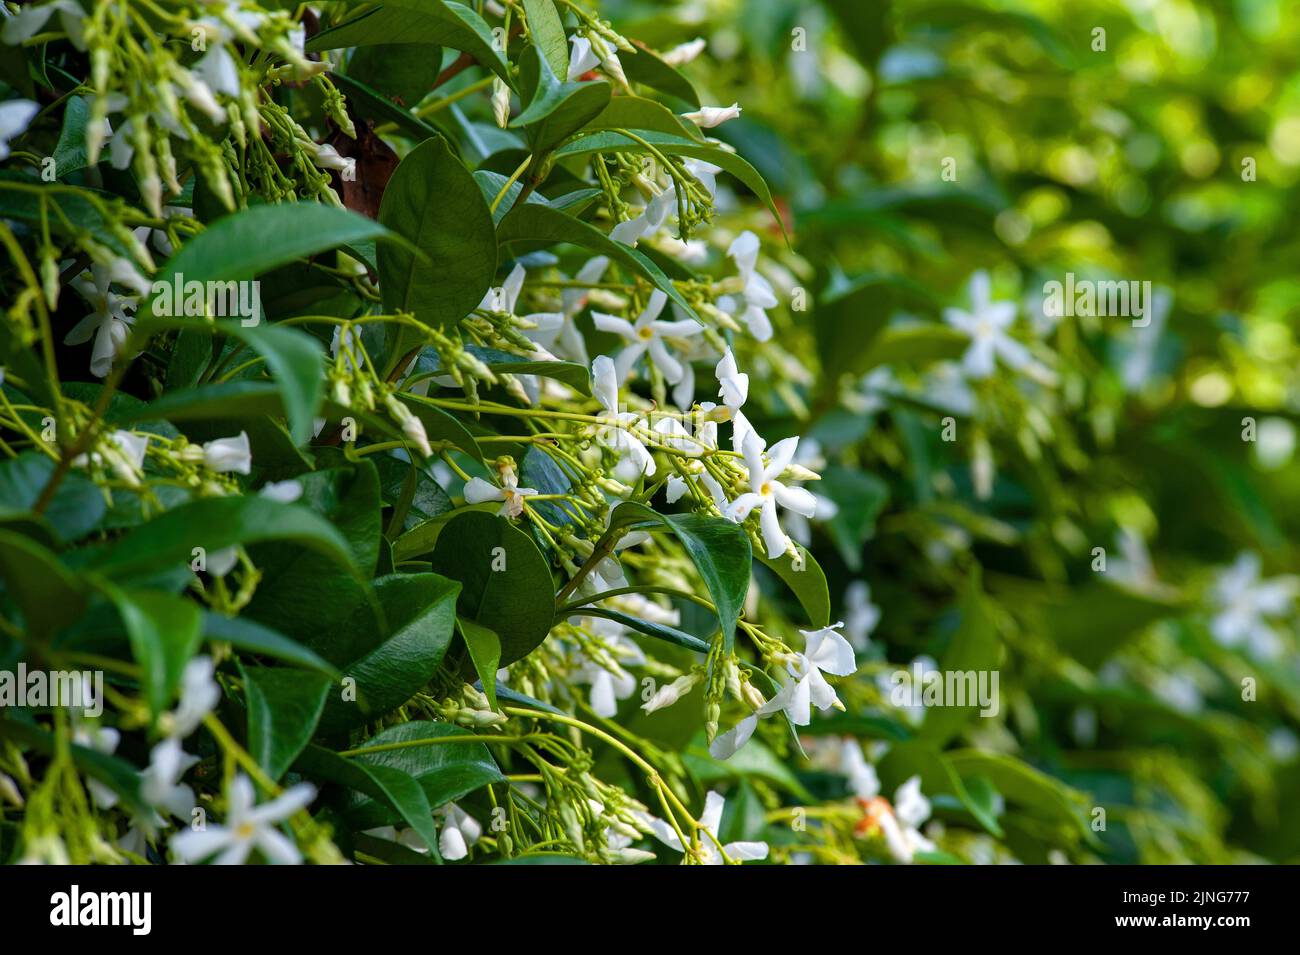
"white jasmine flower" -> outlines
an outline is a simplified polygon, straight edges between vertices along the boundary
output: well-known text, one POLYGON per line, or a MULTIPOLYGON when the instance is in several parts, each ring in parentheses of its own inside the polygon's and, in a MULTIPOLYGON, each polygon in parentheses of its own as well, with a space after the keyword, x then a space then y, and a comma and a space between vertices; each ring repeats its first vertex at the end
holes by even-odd
MULTIPOLYGON (((106 755, 114 753, 120 741, 120 732, 115 728, 102 726, 97 723, 79 723, 75 728, 73 734, 73 743, 106 755)), ((118 801, 118 794, 99 780, 88 777, 86 781, 87 788, 96 806, 102 809, 112 808, 118 801)))
POLYGON ((991 302, 991 283, 987 273, 981 270, 972 275, 969 285, 971 312, 956 308, 946 308, 943 313, 944 320, 951 326, 971 336, 971 343, 962 360, 962 366, 968 378, 977 380, 989 377, 995 371, 995 358, 1000 356, 1005 364, 1016 371, 1030 372, 1036 364, 1025 346, 1008 335, 1007 330, 1016 317, 1016 304, 1012 302, 991 302))
POLYGON ((917 852, 934 852, 936 847, 919 832, 919 826, 930 816, 931 806, 920 790, 920 776, 911 776, 896 792, 892 808, 881 813, 878 820, 891 853, 898 862, 911 863, 917 852))
POLYGON ((633 365, 643 354, 648 353, 650 361, 657 367, 669 384, 677 384, 684 375, 683 365, 668 351, 667 340, 694 336, 703 332, 703 326, 694 320, 668 321, 658 319, 667 301, 666 292, 656 289, 651 294, 645 307, 633 323, 619 317, 597 312, 592 313, 595 324, 600 330, 617 334, 629 343, 614 359, 619 383, 624 382, 633 365))
POLYGON ((187 770, 199 762, 199 758, 185 753, 178 738, 166 738, 151 749, 149 766, 141 773, 141 798, 149 806, 162 812, 151 822, 154 830, 165 824, 165 815, 188 821, 196 802, 192 788, 179 781, 187 770))
POLYGON ((251 450, 248 435, 242 430, 238 436, 213 440, 203 443, 203 462, 208 469, 222 473, 231 472, 245 474, 249 474, 251 470, 251 450))
POLYGON ((509 124, 511 104, 510 88, 498 77, 494 77, 492 87, 491 104, 495 121, 498 127, 505 129, 509 124))
POLYGON ((737 102, 728 107, 705 107, 693 112, 681 114, 681 118, 691 121, 701 128, 712 128, 732 119, 737 118, 741 115, 742 109, 737 102))
POLYGON ((840 760, 840 772, 847 778, 849 787, 857 798, 869 800, 877 796, 880 790, 880 782, 874 765, 866 760, 860 744, 855 738, 847 737, 842 741, 840 760))
POLYGON ((1212 587, 1211 600, 1218 610, 1209 626, 1215 639, 1225 647, 1236 647, 1244 644, 1254 652, 1270 658, 1280 647, 1280 639, 1266 618, 1283 616, 1290 613, 1300 584, 1300 578, 1293 576, 1281 576, 1266 580, 1261 578, 1261 563, 1258 554, 1246 552, 1239 555, 1232 566, 1220 572, 1212 587))
POLYGON ((284 503, 292 503, 298 500, 304 491, 300 482, 295 480, 287 480, 279 482, 269 482, 260 489, 259 495, 268 499, 284 503))
POLYGON ((308 805, 316 796, 316 787, 306 783, 295 785, 270 802, 256 806, 253 783, 242 773, 233 780, 227 793, 227 813, 224 825, 209 823, 205 830, 186 830, 172 837, 169 847, 186 863, 195 863, 216 855, 215 865, 242 865, 254 849, 258 849, 267 860, 276 864, 300 864, 303 858, 294 843, 278 830, 277 825, 308 805))
POLYGON ((189 736, 201 723, 204 717, 214 710, 221 697, 221 690, 213 678, 214 664, 209 656, 196 656, 187 662, 183 671, 180 698, 177 708, 164 716, 162 726, 167 736, 179 739, 189 736))
POLYGON ((499 470, 501 486, 499 487, 479 477, 472 477, 464 486, 464 498, 467 504, 476 504, 498 500, 504 502, 498 513, 516 519, 523 514, 525 498, 539 493, 535 488, 518 487, 518 479, 514 468, 507 467, 499 470))
POLYGON ((816 503, 811 493, 802 488, 788 487, 777 480, 791 463, 798 446, 799 437, 791 437, 776 443, 768 453, 765 465, 761 440, 754 431, 746 434, 742 451, 749 476, 749 489, 728 506, 726 516, 737 523, 743 521, 755 507, 760 508, 760 526, 769 559, 774 559, 785 553, 792 544, 781 527, 777 511, 778 506, 810 517, 816 512, 816 503))
POLYGON ((22 99, 18 99, 0 103, 0 160, 7 158, 10 153, 9 141, 23 133, 39 110, 39 105, 33 101, 22 99))
POLYGON ((622 244, 634 247, 641 237, 654 234, 662 227, 676 207, 676 189, 671 185, 665 188, 650 200, 638 215, 615 226, 609 234, 609 238, 622 244))
MULTIPOLYGON (((573 361, 586 365, 590 363, 585 341, 576 323, 576 317, 586 305, 590 296, 590 288, 565 288, 561 294, 563 320, 556 339, 558 353, 573 361)), ((592 285, 599 283, 610 261, 605 255, 590 258, 579 270, 572 281, 581 285, 592 285)))
POLYGON ((641 709, 648 714, 675 704, 683 697, 689 694, 702 677, 697 673, 689 673, 659 688, 649 701, 643 702, 641 709))
POLYGON ((677 45, 661 55, 661 59, 670 66, 677 67, 687 64, 697 58, 706 49, 707 41, 703 38, 697 38, 691 41, 677 45))
POLYGON ((73 460, 73 466, 84 467, 92 461, 96 464, 107 464, 119 478, 132 487, 138 487, 143 473, 143 466, 149 440, 149 435, 140 435, 124 430, 118 430, 111 433, 96 452, 80 455, 73 460))
POLYGON ((726 407, 734 411, 740 408, 747 400, 749 385, 749 374, 739 372, 732 350, 728 347, 715 368, 715 375, 720 387, 718 393, 726 407))
MULTIPOLYGON (((609 666, 585 657, 582 665, 574 677, 575 682, 590 684, 589 702, 593 712, 604 718, 612 718, 617 714, 618 702, 632 696, 638 686, 636 678, 617 662, 611 661, 609 666)), ((641 650, 624 637, 616 635, 604 637, 608 649, 614 654, 625 653, 630 663, 634 659, 645 662, 641 650)), ((593 629, 600 625, 614 623, 602 618, 593 618, 593 629)))
POLYGON ((850 583, 845 592, 846 619, 845 632, 852 646, 858 651, 863 651, 868 647, 870 635, 878 624, 881 615, 880 608, 871 602, 870 586, 866 581, 858 580, 850 583))
POLYGON ((744 283, 742 295, 745 307, 740 317, 752 335, 759 341, 768 341, 772 335, 772 327, 765 310, 776 306, 778 301, 771 285, 757 270, 757 260, 760 249, 759 240, 753 232, 746 230, 733 241, 727 251, 728 257, 732 258, 744 283))
MULTIPOLYGON (((765 842, 741 841, 725 844, 719 849, 718 831, 725 806, 725 799, 715 791, 710 791, 706 796, 704 811, 698 821, 707 834, 701 836, 698 850, 700 863, 711 865, 724 864, 723 853, 730 859, 736 861, 762 860, 768 857, 769 847, 765 842)), ((676 832, 667 822, 646 815, 645 820, 655 837, 671 848, 682 853, 686 850, 676 832)))
POLYGON ((824 712, 832 707, 842 708, 834 689, 823 677, 823 673, 844 677, 855 672, 857 667, 853 649, 846 639, 836 631, 845 624, 838 622, 830 626, 816 631, 799 631, 806 637, 805 652, 786 665, 791 677, 768 705, 780 704, 795 725, 804 726, 810 723, 812 706, 824 712))
POLYGON ((653 476, 657 470, 652 456, 643 443, 631 431, 640 418, 633 412, 621 412, 618 399, 618 379, 615 362, 606 356, 598 356, 592 364, 592 392, 601 405, 603 410, 599 417, 602 423, 596 436, 602 445, 628 457, 638 474, 653 476))
POLYGON ((92 266, 90 279, 84 273, 69 283, 91 307, 92 311, 68 332, 63 343, 70 345, 82 344, 94 337, 90 369, 93 375, 102 378, 108 375, 116 358, 126 344, 134 317, 127 312, 134 311, 138 303, 137 296, 121 295, 111 291, 110 287, 114 280, 114 268, 110 265, 97 263, 92 266))
MULTIPOLYGON (((345 180, 355 179, 356 161, 355 157, 342 157, 333 146, 326 144, 316 146, 314 159, 317 166, 322 169, 330 169, 339 171, 341 176, 345 180)), ((336 325, 336 330, 342 327, 336 325)))
POLYGON ((567 81, 576 81, 583 75, 600 65, 600 58, 595 52, 589 39, 574 33, 569 39, 572 46, 567 81))
POLYGON ((85 11, 76 0, 53 0, 42 5, 31 4, 23 6, 19 11, 6 19, 0 37, 6 44, 15 45, 30 39, 43 29, 52 15, 57 11, 61 28, 75 47, 83 52, 86 48, 84 25, 85 11))
POLYGON ((422 456, 426 458, 432 457, 433 451, 427 437, 426 431, 420 418, 416 415, 395 395, 390 393, 386 396, 385 404, 390 413, 400 426, 404 437, 415 445, 419 450, 422 456))
POLYGON ((480 824, 454 803, 449 803, 435 812, 444 821, 439 838, 439 849, 443 858, 448 861, 455 861, 465 858, 468 854, 468 848, 479 840, 482 832, 480 824))

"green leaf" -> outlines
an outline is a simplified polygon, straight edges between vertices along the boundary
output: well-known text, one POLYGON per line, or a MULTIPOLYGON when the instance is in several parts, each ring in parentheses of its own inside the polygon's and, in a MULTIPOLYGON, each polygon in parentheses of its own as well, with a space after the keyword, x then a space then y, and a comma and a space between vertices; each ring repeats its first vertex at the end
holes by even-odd
POLYGON ((22 612, 25 628, 30 634, 42 640, 47 640, 77 620, 86 607, 87 597, 83 583, 62 565, 54 554, 25 536, 8 530, 0 530, 0 578, 4 583, 4 591, 22 612))
POLYGON ((597 607, 585 607, 567 612, 563 617, 587 616, 600 617, 617 622, 630 629, 695 652, 708 653, 709 645, 706 641, 671 626, 638 618, 612 609, 597 607))
MULTIPOLYGON (((103 494, 88 477, 73 470, 65 475, 43 515, 61 542, 69 543, 83 537, 98 525, 107 508, 103 494)), ((0 464, 0 507, 16 511, 31 511, 55 469, 55 460, 34 451, 28 451, 0 464)))
POLYGON ((604 540, 622 533, 633 525, 649 526, 657 524, 672 532, 687 551, 709 592, 717 611, 725 648, 729 653, 734 643, 735 628, 749 587, 752 563, 752 552, 748 536, 740 525, 722 518, 691 514, 662 515, 645 505, 634 502, 626 502, 619 505, 612 513, 604 540))
MULTIPOLYGON (((632 131, 641 139, 668 155, 680 155, 703 160, 718 166, 741 182, 762 200, 785 233, 784 222, 773 200, 768 186, 756 169, 741 157, 718 146, 681 136, 646 129, 632 131)), ((615 151, 648 154, 646 147, 620 133, 607 130, 586 135, 555 151, 556 159, 615 151)))
MULTIPOLYGON (((444 723, 416 720, 390 727, 363 743, 358 753, 351 758, 354 763, 371 767, 383 767, 412 778, 419 784, 430 806, 435 809, 490 784, 506 781, 484 743, 474 741, 474 734, 462 728, 444 723), (429 745, 404 745, 425 742, 429 745)), ((346 812, 348 819, 360 829, 372 828, 396 822, 388 808, 371 799, 359 798, 352 801, 346 812)))
POLYGON ((554 74, 537 47, 529 47, 522 56, 521 67, 530 98, 522 112, 510 122, 510 128, 525 128, 536 166, 541 158, 600 113, 610 103, 611 87, 608 82, 563 82, 554 74))
MULTIPOLYGON (((1001 642, 976 570, 968 580, 960 605, 961 621, 939 662, 940 672, 973 671, 977 678, 980 673, 996 672, 1001 652, 1001 642)), ((947 700, 948 706, 928 708, 919 735, 940 745, 946 743, 981 711, 977 700, 971 706, 959 707, 952 705, 954 700, 947 700)), ((994 704, 999 704, 995 693, 994 704)))
POLYGON ((532 540, 504 517, 469 510, 454 517, 439 534, 430 560, 433 571, 462 582, 457 614, 495 632, 501 639, 501 665, 507 665, 527 655, 546 638, 555 612, 554 589, 550 568, 532 540))
POLYGON ((905 364, 919 368, 937 362, 959 359, 969 347, 970 338, 956 329, 947 326, 918 324, 884 329, 856 364, 859 371, 866 372, 880 365, 905 364))
POLYGON ((284 668, 241 667, 248 713, 248 751, 272 780, 278 780, 288 769, 311 739, 321 715, 331 680, 325 675, 284 668))
POLYGON ((569 45, 560 16, 552 0, 524 0, 523 4, 530 34, 533 42, 542 53, 552 73, 557 77, 566 78, 569 70, 569 45))
POLYGON ((620 56, 620 62, 629 81, 645 85, 676 97, 684 101, 693 109, 700 108, 700 101, 694 87, 686 77, 651 51, 640 47, 635 54, 620 56))
POLYGON ((621 95, 611 99, 610 103, 584 127, 587 132, 618 129, 648 130, 704 142, 703 135, 694 123, 683 119, 661 104, 652 100, 636 96, 621 95))
POLYGON ((243 651, 276 659, 335 678, 339 676, 337 669, 314 652, 294 640, 249 619, 240 617, 228 617, 209 611, 203 611, 202 633, 205 639, 224 641, 243 651))
POLYGON ((186 664, 196 651, 201 638, 201 617, 199 607, 191 601, 168 593, 120 588, 110 585, 104 588, 115 605, 126 628, 134 657, 141 668, 143 685, 151 713, 155 718, 171 704, 186 664))
POLYGON ((1065 840, 1076 841, 1081 837, 1089 842, 1094 839, 1086 813, 1088 802, 1084 794, 1012 756, 968 749, 948 752, 945 757, 952 769, 964 779, 982 777, 1002 794, 1011 810, 1036 819, 1055 824, 1065 840))
POLYGON ((335 733, 378 719, 405 703, 430 681, 442 660, 450 643, 455 619, 455 603, 459 588, 455 582, 435 573, 389 575, 374 581, 374 590, 387 624, 381 642, 344 668, 343 682, 346 689, 355 688, 355 698, 345 698, 343 693, 331 693, 321 723, 322 733, 335 733))
POLYGON ((140 315, 158 314, 163 295, 170 296, 174 279, 183 275, 183 281, 232 281, 247 280, 300 258, 350 243, 392 238, 388 230, 375 221, 347 210, 310 202, 294 202, 277 205, 252 206, 216 220, 203 232, 189 239, 161 268, 156 278, 152 307, 142 307, 140 315), (166 291, 159 295, 159 282, 168 285, 166 291))
POLYGON ((888 502, 890 488, 881 478, 868 472, 833 466, 823 470, 819 490, 837 506, 836 519, 826 522, 826 528, 847 566, 854 571, 861 569, 863 544, 873 535, 877 518, 888 502))
POLYGON ((439 50, 416 44, 388 43, 358 46, 347 61, 347 76, 382 95, 389 102, 396 100, 406 108, 414 107, 433 86, 439 72, 441 58, 439 50))
POLYGON ((295 761, 293 769, 308 777, 337 784, 366 795, 387 805, 408 826, 416 831, 428 847, 435 861, 441 862, 436 831, 432 821, 432 810, 421 786, 407 774, 387 766, 372 765, 346 758, 320 746, 309 745, 295 761))
POLYGON ((178 506, 127 533, 93 559, 90 566, 111 578, 120 578, 189 564, 193 548, 202 547, 209 553, 236 545, 271 540, 292 540, 320 553, 355 576, 356 570, 346 541, 333 526, 306 508, 255 496, 200 499, 178 506))
POLYGON ((611 239, 594 226, 549 206, 529 203, 514 206, 501 222, 497 234, 498 243, 504 244, 517 241, 551 243, 565 242, 583 247, 616 260, 666 293, 671 300, 679 305, 688 317, 696 317, 689 304, 664 273, 644 255, 631 248, 611 239))
POLYGON ((500 666, 501 648, 500 638, 495 632, 473 621, 457 617, 457 627, 466 645, 473 668, 479 679, 479 682, 493 709, 498 709, 496 691, 496 673, 500 666))
POLYGON ((458 321, 477 306, 495 279, 497 249, 492 217, 469 170, 440 137, 421 143, 402 160, 386 187, 378 216, 385 226, 410 240, 422 257, 409 249, 390 245, 379 248, 379 269, 384 308, 389 311, 407 311, 425 324, 440 325, 458 321))
POLYGON ((381 7, 318 34, 309 40, 305 48, 307 52, 381 44, 428 44, 448 47, 470 54, 481 64, 494 72, 508 84, 513 85, 508 64, 495 45, 491 30, 479 15, 465 5, 449 0, 387 0, 381 7))
POLYGON ((811 553, 803 545, 795 544, 800 557, 798 561, 786 553, 773 561, 761 553, 753 555, 780 577, 797 597, 806 614, 813 629, 825 628, 830 622, 830 599, 825 573, 811 553))

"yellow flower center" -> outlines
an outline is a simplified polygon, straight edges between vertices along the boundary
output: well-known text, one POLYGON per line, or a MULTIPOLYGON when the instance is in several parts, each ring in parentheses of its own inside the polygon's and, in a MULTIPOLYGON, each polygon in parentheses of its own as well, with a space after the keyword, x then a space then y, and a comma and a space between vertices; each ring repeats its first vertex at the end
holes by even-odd
POLYGON ((647 326, 638 330, 637 334, 642 339, 647 341, 653 338, 654 334, 654 330, 650 327, 647 326))

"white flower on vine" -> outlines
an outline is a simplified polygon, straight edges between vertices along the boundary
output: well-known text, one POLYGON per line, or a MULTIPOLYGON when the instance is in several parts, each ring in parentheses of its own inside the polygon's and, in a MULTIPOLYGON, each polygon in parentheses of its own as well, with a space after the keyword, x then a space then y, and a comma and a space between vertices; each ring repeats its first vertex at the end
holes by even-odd
POLYGON ((6 19, 0 37, 6 44, 15 45, 24 42, 37 34, 57 11, 60 25, 75 48, 82 51, 86 50, 85 33, 85 9, 75 0, 52 0, 42 5, 31 4, 24 6, 16 13, 6 19))
POLYGON ((110 262, 93 264, 88 278, 84 273, 68 283, 89 303, 92 311, 73 327, 64 338, 64 344, 75 345, 93 340, 90 369, 92 374, 101 378, 106 377, 127 341, 135 317, 127 313, 134 311, 138 303, 138 296, 118 294, 110 290, 112 284, 126 279, 135 287, 148 291, 149 284, 126 259, 115 259, 110 262))
POLYGON ((869 643, 869 638, 880 620, 881 613, 880 608, 871 602, 870 586, 865 580, 855 580, 845 590, 845 634, 856 651, 865 651, 869 643))
POLYGON ((727 107, 705 107, 693 112, 681 114, 681 118, 688 120, 702 128, 712 128, 730 120, 737 118, 741 115, 742 109, 736 102, 727 107))
POLYGON ((811 518, 816 510, 816 502, 812 494, 803 488, 788 487, 778 480, 792 462, 798 446, 799 438, 794 436, 778 442, 767 452, 765 464, 762 443, 756 432, 750 431, 745 436, 742 452, 748 473, 749 489, 733 501, 726 510, 726 516, 734 522, 743 522, 754 508, 760 508, 760 529, 769 559, 775 559, 785 553, 793 545, 778 520, 778 506, 811 518))
POLYGON ((180 697, 177 708, 162 718, 162 728, 167 736, 178 739, 186 737, 195 731, 205 717, 214 710, 221 697, 221 689, 213 678, 214 664, 209 656, 196 656, 187 662, 182 674, 180 697))
POLYGON ((143 467, 149 439, 149 435, 140 435, 124 430, 116 430, 108 435, 97 451, 77 456, 73 461, 74 466, 83 467, 92 462, 98 465, 107 464, 121 480, 132 487, 138 487, 143 473, 143 467))
POLYGON ((33 101, 22 99, 18 99, 0 103, 0 160, 7 158, 10 153, 9 141, 23 133, 39 110, 39 105, 33 101))
POLYGON ((677 384, 684 375, 683 364, 669 352, 668 340, 687 338, 703 333, 703 326, 694 320, 670 321, 658 319, 667 301, 667 294, 657 289, 652 292, 646 305, 634 322, 600 312, 592 312, 597 329, 619 335, 628 343, 613 360, 619 383, 625 381, 632 367, 643 354, 648 354, 649 359, 661 373, 669 384, 677 384))
POLYGON ((246 432, 242 430, 238 436, 213 440, 203 443, 203 463, 208 469, 221 473, 238 473, 246 475, 250 473, 252 460, 250 442, 246 432))
POLYGON ((688 673, 667 684, 658 688, 651 698, 643 703, 641 709, 648 714, 675 704, 691 692, 701 679, 701 675, 697 673, 688 673))
POLYGON ((586 37, 574 34, 569 37, 571 45, 569 68, 566 79, 570 82, 578 80, 582 76, 600 65, 600 59, 592 47, 590 40, 586 37))
POLYGON ((718 395, 722 398, 725 406, 734 411, 743 406, 748 397, 749 375, 739 371, 734 355, 729 346, 715 368, 715 376, 719 385, 718 395))
POLYGON ((577 326, 576 317, 588 303, 591 287, 600 281, 609 264, 609 259, 604 256, 597 256, 585 261, 572 280, 576 287, 562 289, 561 297, 563 321, 556 337, 556 351, 565 358, 586 365, 590 362, 584 338, 577 326))
POLYGON ((644 655, 636 644, 623 635, 621 625, 604 618, 589 618, 589 628, 599 635, 610 658, 608 661, 599 661, 586 656, 581 657, 581 664, 574 678, 576 682, 589 684, 589 702, 593 712, 604 718, 613 718, 617 713, 618 701, 630 698, 637 688, 637 680, 622 664, 636 665, 645 663, 644 655))
POLYGON ((869 800, 877 796, 880 790, 880 782, 874 765, 865 758, 861 745, 856 738, 847 737, 842 741, 839 767, 840 773, 846 777, 849 787, 857 798, 869 800))
POLYGON ((464 497, 467 504, 476 504, 494 501, 503 501, 498 513, 509 518, 517 518, 522 515, 526 498, 539 494, 537 489, 518 486, 518 477, 514 468, 508 466, 497 469, 502 485, 498 486, 480 477, 471 477, 464 487, 464 497))
POLYGON ((355 179, 356 171, 356 157, 344 157, 338 153, 336 148, 328 144, 315 145, 314 161, 319 168, 339 171, 342 179, 349 181, 355 179))
MULTIPOLYGON (((711 791, 706 795, 705 806, 698 823, 704 831, 700 837, 697 851, 700 862, 707 865, 719 865, 724 863, 724 857, 738 862, 767 859, 769 851, 768 843, 756 841, 738 841, 721 845, 720 853, 718 834, 725 805, 725 799, 715 791, 711 791)), ((656 838, 677 852, 685 852, 686 848, 674 828, 666 822, 646 815, 644 820, 656 838)))
POLYGON ((661 55, 661 59, 670 66, 679 67, 696 59, 707 48, 707 41, 703 38, 696 38, 690 41, 680 44, 665 52, 661 55))
POLYGON ((1015 318, 1017 307, 1014 302, 992 302, 991 297, 991 283, 987 272, 980 270, 973 274, 969 282, 970 311, 952 307, 944 309, 943 316, 946 323, 968 335, 972 341, 962 359, 962 367, 966 376, 974 380, 986 379, 993 374, 998 356, 1009 368, 1042 378, 1051 374, 1033 359, 1028 349, 1009 335, 1007 331, 1015 318))
POLYGON ((933 852, 937 847, 920 833, 919 827, 931 814, 931 804, 921 792, 919 776, 912 776, 896 791, 892 809, 881 813, 879 822, 891 854, 898 862, 911 863, 917 852, 933 852))
POLYGON ((768 705, 780 702, 780 706, 795 725, 804 726, 810 723, 812 706, 823 712, 833 707, 843 708, 833 688, 822 675, 847 676, 856 671, 857 666, 853 648, 838 630, 844 626, 842 621, 815 631, 800 631, 806 639, 805 650, 786 665, 791 677, 768 705))
POLYGON ((456 861, 464 858, 468 855, 469 847, 478 841, 482 833, 482 826, 467 813, 454 803, 448 803, 434 813, 442 819, 442 830, 439 836, 439 849, 443 858, 448 861, 456 861))
POLYGON ((1234 564, 1219 573, 1213 585, 1211 597, 1217 611, 1211 621, 1210 630, 1217 642, 1229 648, 1245 645, 1253 652, 1265 657, 1273 657, 1282 645, 1268 619, 1284 616, 1290 612, 1300 586, 1300 578, 1288 575, 1267 579, 1262 579, 1260 558, 1256 553, 1244 552, 1238 556, 1234 564))
POLYGON ((760 248, 759 240, 753 232, 746 230, 733 241, 726 252, 735 263, 743 283, 742 297, 745 306, 740 317, 752 335, 759 341, 768 341, 772 335, 772 326, 765 309, 777 307, 778 301, 769 281, 757 271, 757 261, 760 248))
POLYGON ((278 825, 306 806, 315 798, 316 788, 310 784, 302 783, 291 787, 269 802, 256 806, 253 783, 242 774, 235 777, 227 792, 227 811, 224 824, 209 823, 204 830, 185 830, 172 837, 170 844, 172 851, 186 863, 196 863, 216 855, 214 865, 239 865, 245 863, 252 851, 257 848, 268 861, 277 864, 300 864, 302 857, 296 845, 278 829, 278 825))
POLYGON ((592 364, 592 393, 602 407, 597 437, 601 444, 627 457, 632 463, 637 473, 652 477, 656 471, 656 466, 652 456, 643 443, 631 430, 640 419, 635 413, 620 410, 618 395, 619 383, 615 362, 606 356, 598 356, 592 364))
MULTIPOLYGON (((101 754, 110 755, 114 753, 120 741, 120 733, 117 729, 94 723, 79 723, 75 728, 73 734, 73 743, 101 754)), ((87 788, 96 806, 102 809, 109 809, 116 805, 119 797, 115 791, 97 779, 86 779, 87 788)))
POLYGON ((180 781, 185 772, 199 762, 199 758, 184 752, 178 739, 168 738, 155 745, 150 752, 150 764, 141 774, 140 796, 145 804, 158 812, 158 817, 151 822, 154 829, 164 825, 166 815, 187 821, 196 803, 193 789, 180 781))

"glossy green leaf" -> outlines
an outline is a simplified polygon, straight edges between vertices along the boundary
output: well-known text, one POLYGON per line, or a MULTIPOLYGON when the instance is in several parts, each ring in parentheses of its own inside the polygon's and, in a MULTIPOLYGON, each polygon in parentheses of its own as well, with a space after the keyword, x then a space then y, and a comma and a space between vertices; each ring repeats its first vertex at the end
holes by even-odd
POLYGON ((201 609, 192 601, 167 593, 112 587, 106 591, 117 608, 127 632, 134 656, 141 669, 143 688, 152 713, 156 717, 171 704, 179 684, 185 665, 197 650, 201 637, 201 609))
POLYGON ((479 679, 479 684, 494 709, 498 706, 496 692, 496 673, 500 666, 501 644, 499 636, 493 631, 471 620, 457 618, 457 628, 467 648, 472 667, 479 679))
POLYGON ((0 579, 4 584, 4 593, 21 609, 26 631, 45 641, 78 619, 86 606, 87 596, 83 583, 60 563, 55 555, 27 537, 9 530, 0 530, 0 579))
POLYGON ((501 665, 507 665, 531 652, 547 636, 555 612, 554 589, 550 568, 532 540, 504 517, 468 510, 449 521, 438 537, 430 560, 433 571, 462 582, 458 608, 460 618, 471 620, 495 632, 501 639, 501 665))
POLYGON ((259 667, 241 667, 248 713, 248 751, 272 780, 279 780, 310 741, 321 715, 332 682, 328 676, 285 668, 259 667))
POLYGON ((825 573, 811 553, 802 545, 796 544, 798 560, 785 553, 773 561, 761 553, 753 555, 773 571, 794 593, 804 610, 813 629, 823 628, 829 624, 831 611, 829 594, 825 573))
MULTIPOLYGON (((473 741, 474 735, 465 729, 447 724, 417 720, 390 727, 366 741, 352 760, 356 763, 372 767, 386 767, 414 779, 421 787, 431 808, 435 809, 465 796, 486 785, 503 782, 505 778, 484 743, 473 741)), ((348 817, 361 829, 396 823, 389 808, 371 798, 353 798, 347 810, 348 817)))
POLYGON ((496 241, 491 215, 471 174, 440 137, 426 141, 409 153, 401 162, 386 187, 378 217, 386 227, 407 238, 422 256, 407 248, 389 245, 379 248, 380 279, 385 309, 407 311, 426 324, 440 325, 458 321, 478 305, 494 280, 497 258, 496 241))

